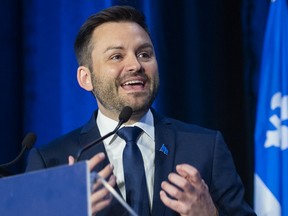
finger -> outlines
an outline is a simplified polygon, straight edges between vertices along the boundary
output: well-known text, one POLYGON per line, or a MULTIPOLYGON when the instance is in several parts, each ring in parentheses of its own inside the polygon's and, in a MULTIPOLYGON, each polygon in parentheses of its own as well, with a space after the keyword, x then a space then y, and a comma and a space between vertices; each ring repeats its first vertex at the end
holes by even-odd
POLYGON ((180 189, 185 190, 186 187, 189 186, 190 186, 190 184, 184 177, 179 175, 175 173, 170 173, 168 176, 168 180, 175 185, 180 188, 180 189))
POLYGON ((189 184, 186 184, 188 185, 182 187, 185 191, 189 191, 190 189, 190 195, 192 195, 193 191, 197 193, 209 195, 209 187, 201 177, 201 176, 198 170, 194 167, 190 165, 186 164, 182 164, 175 167, 178 173, 186 179, 189 184))
POLYGON ((74 157, 70 155, 68 157, 68 163, 69 165, 73 165, 75 161, 74 157))
POLYGON ((114 187, 116 183, 116 177, 113 175, 111 175, 108 182, 112 187, 114 187))
MULTIPOLYGON (((94 214, 101 210, 110 204, 111 201, 113 197, 112 196, 106 188, 102 188, 102 189, 92 194, 91 198, 92 206, 92 210, 93 214, 94 214)), ((109 180, 108 182, 112 187, 116 184, 116 180, 115 176, 112 175, 109 180)))
POLYGON ((105 199, 110 197, 109 195, 108 197, 109 191, 105 188, 103 187, 102 189, 98 190, 91 195, 91 199, 92 205, 97 204, 95 203, 101 202, 105 200, 107 200, 105 199))
MULTIPOLYGON (((110 175, 110 178, 113 176, 116 178, 114 175, 111 175, 113 172, 114 167, 113 166, 112 164, 107 164, 109 165, 105 165, 107 166, 99 172, 98 175, 105 179, 109 177, 110 175)), ((101 181, 98 179, 97 179, 93 186, 93 191, 94 191, 100 186, 98 185, 102 185, 101 181)))
POLYGON ((96 192, 99 194, 94 194, 91 196, 92 204, 92 211, 93 215, 98 212, 104 208, 109 205, 113 197, 109 193, 105 193, 105 189, 107 191, 104 187, 102 190, 104 191, 100 191, 96 192), (98 193, 99 192, 101 193, 98 193))
POLYGON ((173 200, 167 196, 165 191, 161 190, 160 193, 160 198, 164 204, 170 208, 172 208, 170 207, 174 204, 172 203, 175 202, 175 200, 173 200))
POLYGON ((160 192, 160 198, 164 204, 165 205, 169 208, 179 213, 187 213, 182 210, 185 209, 185 205, 184 207, 182 203, 181 203, 176 200, 169 198, 166 193, 162 190, 160 192))
MULTIPOLYGON (((101 189, 94 192, 91 196, 91 200, 92 204, 99 202, 100 202, 106 199, 110 199, 110 195, 111 196, 108 189, 104 187, 101 188, 101 189)), ((108 182, 108 185, 109 183, 112 187, 114 186, 116 182, 116 178, 113 176, 111 176, 108 182)))
POLYGON ((101 153, 99 153, 94 156, 88 161, 90 170, 94 170, 92 169, 98 164, 105 159, 105 155, 102 151, 101 153))
POLYGON ((200 174, 198 170, 194 167, 190 165, 186 164, 176 165, 176 170, 179 174, 180 175, 186 179, 192 184, 200 185, 202 183, 202 179, 200 174))
POLYGON ((171 184, 166 181, 164 181, 161 183, 161 187, 163 190, 164 191, 172 197, 176 199, 181 199, 182 195, 182 192, 184 191, 182 191, 178 188, 171 184))
POLYGON ((109 205, 112 199, 111 197, 111 199, 107 199, 100 202, 92 206, 92 215, 96 215, 95 214, 109 205))
POLYGON ((114 168, 112 164, 107 164, 109 165, 106 165, 104 169, 103 169, 98 173, 101 177, 106 179, 108 177, 112 174, 114 168))
MULTIPOLYGON (((102 183, 100 179, 98 179, 93 185, 92 191, 96 191, 98 189, 102 187, 102 183)), ((114 187, 116 182, 116 177, 112 174, 109 179, 108 182, 112 187, 114 187)))

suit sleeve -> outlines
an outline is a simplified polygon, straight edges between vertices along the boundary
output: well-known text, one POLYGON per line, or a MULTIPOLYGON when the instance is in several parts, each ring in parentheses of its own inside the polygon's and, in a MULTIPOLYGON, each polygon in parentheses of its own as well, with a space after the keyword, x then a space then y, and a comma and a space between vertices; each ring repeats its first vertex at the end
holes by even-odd
POLYGON ((230 152, 224 141, 222 136, 220 132, 217 132, 215 139, 215 144, 212 173, 212 180, 210 188, 211 195, 219 211, 219 215, 227 215, 240 216, 256 215, 250 207, 244 200, 244 187, 239 176, 237 172, 230 152))
POLYGON ((28 156, 26 170, 26 172, 37 170, 43 169, 47 167, 46 166, 42 157, 39 151, 35 148, 33 148, 30 152, 28 156))

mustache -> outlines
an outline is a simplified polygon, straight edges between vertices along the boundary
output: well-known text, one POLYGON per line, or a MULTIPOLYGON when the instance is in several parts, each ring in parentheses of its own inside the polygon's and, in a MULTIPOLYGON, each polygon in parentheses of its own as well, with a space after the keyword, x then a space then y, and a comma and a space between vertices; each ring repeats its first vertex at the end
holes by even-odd
POLYGON ((140 72, 132 72, 130 73, 126 73, 122 76, 117 79, 117 82, 119 85, 124 82, 128 79, 135 78, 140 78, 144 80, 146 83, 149 79, 150 80, 148 76, 144 73, 140 72))

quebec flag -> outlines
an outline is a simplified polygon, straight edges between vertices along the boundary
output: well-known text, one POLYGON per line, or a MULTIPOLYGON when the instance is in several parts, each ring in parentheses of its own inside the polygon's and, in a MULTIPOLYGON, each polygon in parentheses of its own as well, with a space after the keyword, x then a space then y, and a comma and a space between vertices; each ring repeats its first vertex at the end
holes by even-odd
POLYGON ((259 92, 258 99, 256 124, 255 133, 255 175, 254 182, 255 184, 254 205, 257 215, 262 216, 288 216, 288 9, 287 0, 273 0, 270 4, 269 14, 268 16, 264 41, 260 74, 259 92))

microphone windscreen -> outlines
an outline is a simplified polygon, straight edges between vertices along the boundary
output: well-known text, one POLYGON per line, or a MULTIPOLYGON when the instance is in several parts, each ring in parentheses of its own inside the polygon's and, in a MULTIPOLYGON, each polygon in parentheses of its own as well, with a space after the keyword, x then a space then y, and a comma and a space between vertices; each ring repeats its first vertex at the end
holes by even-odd
POLYGON ((124 123, 128 121, 131 116, 133 112, 132 108, 128 106, 127 106, 123 108, 119 116, 119 121, 122 121, 124 123))
POLYGON ((25 145, 27 149, 29 149, 33 146, 36 141, 36 137, 37 138, 35 134, 31 132, 27 134, 24 138, 22 142, 22 147, 25 147, 25 145))

